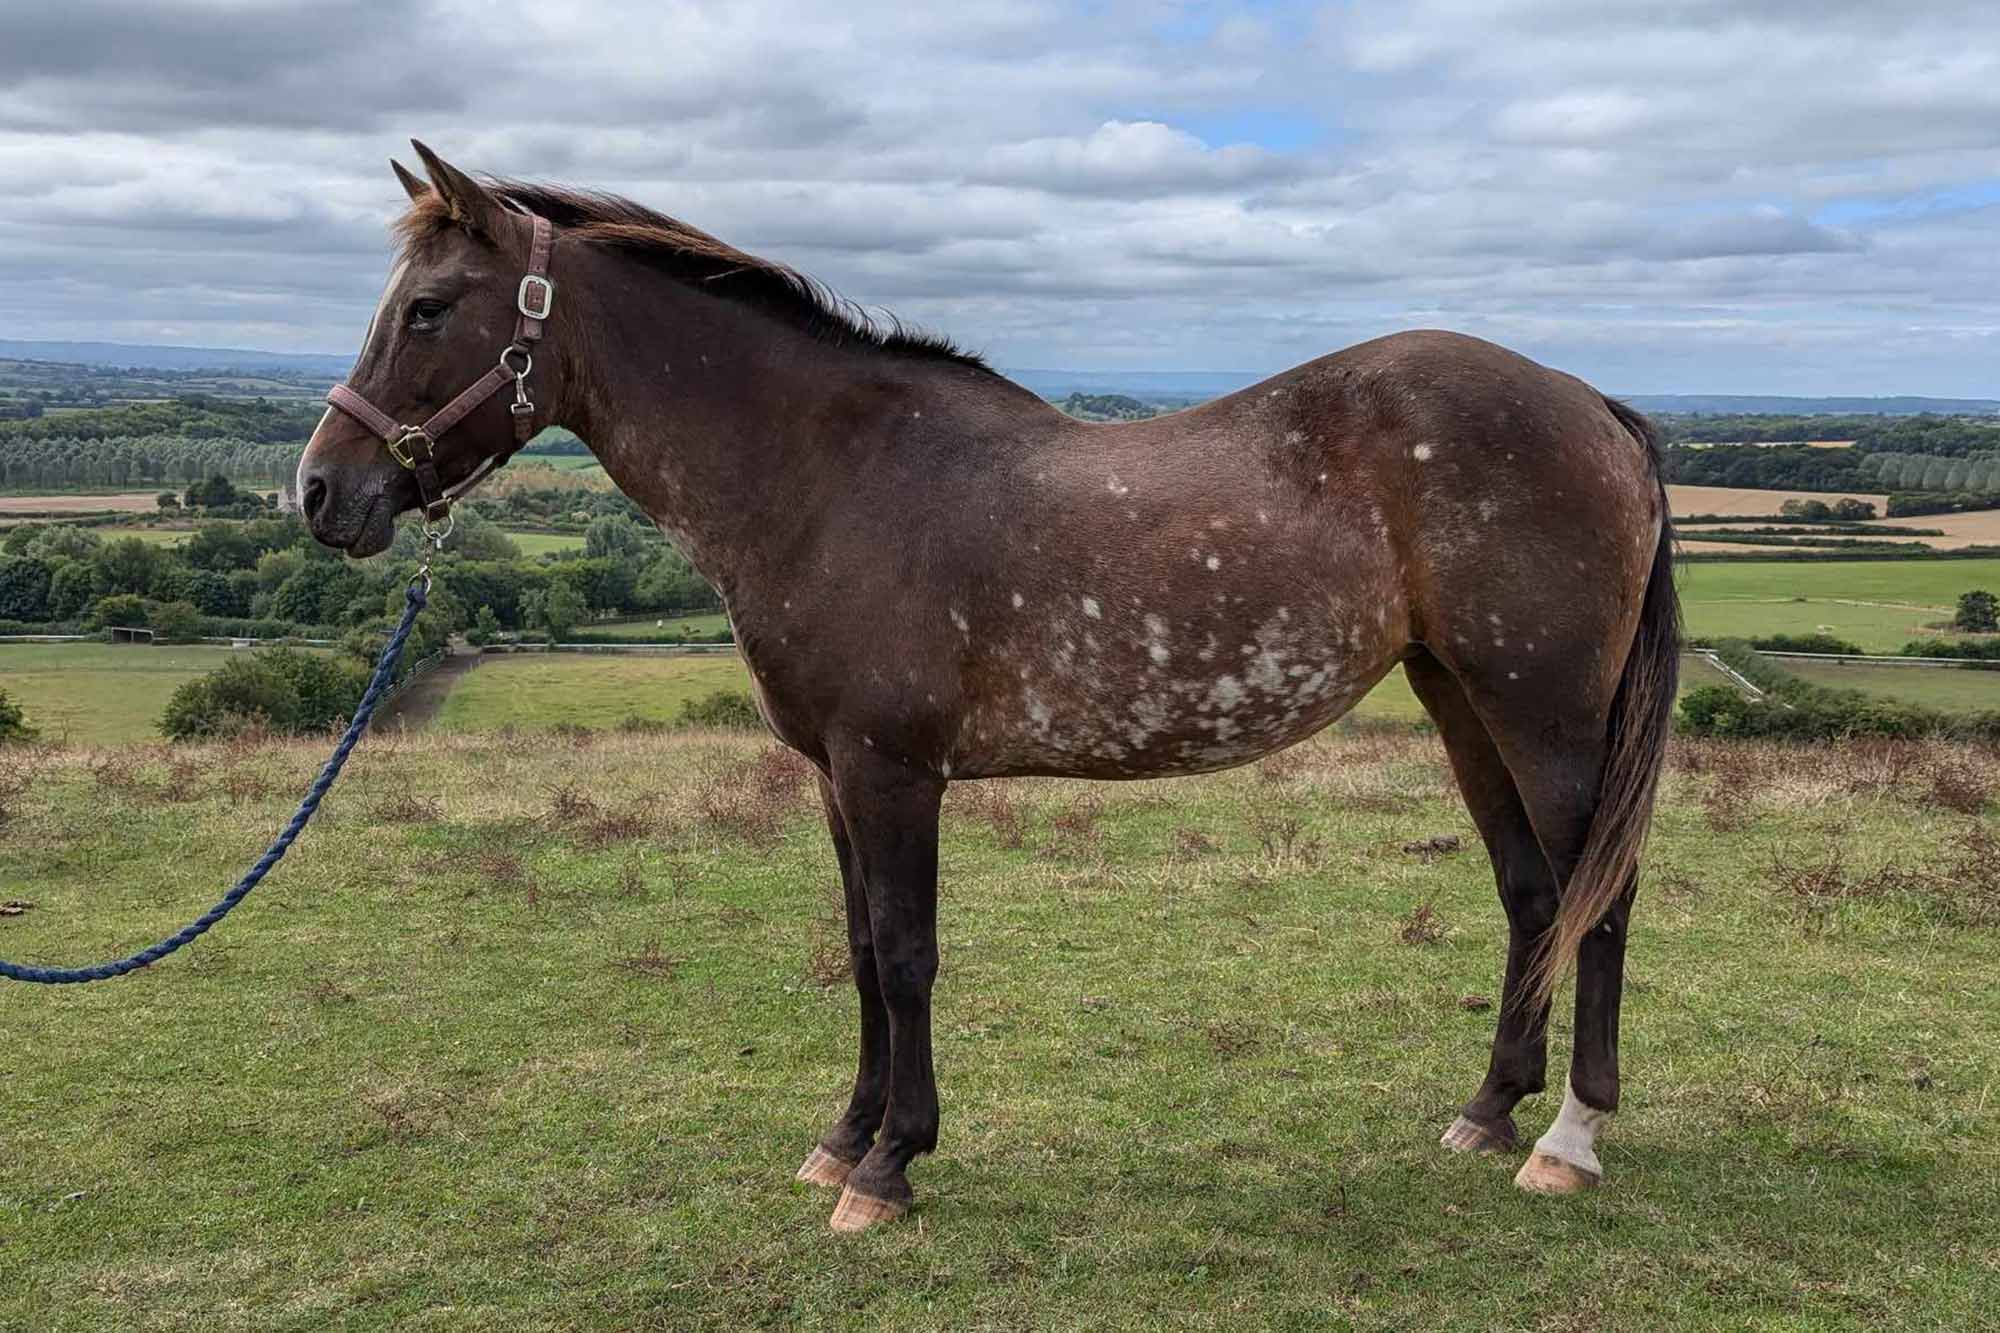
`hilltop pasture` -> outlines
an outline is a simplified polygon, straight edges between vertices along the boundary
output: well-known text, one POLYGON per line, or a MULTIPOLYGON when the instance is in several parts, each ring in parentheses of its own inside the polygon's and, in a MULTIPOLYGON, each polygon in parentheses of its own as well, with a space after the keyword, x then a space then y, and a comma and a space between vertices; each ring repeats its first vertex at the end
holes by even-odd
MULTIPOLYGON (((1606 1186, 1570 1200, 1523 1195, 1509 1181, 1520 1159, 1452 1156, 1434 1141, 1486 1067, 1503 931, 1490 873, 1433 737, 1333 734, 1250 769, 1158 783, 1001 782, 955 786, 946 806, 936 1036, 946 1118, 939 1153, 916 1164, 914 1214, 857 1239, 827 1233, 831 1196, 793 1183, 792 1170, 844 1100, 855 1030, 829 847, 803 768, 762 741, 709 735, 373 737, 285 865, 219 930, 152 970, 106 986, 9 990, 0 1068, 0 1326, 54 1333, 131 1329, 1244 1328, 1981 1328, 2000 1290, 1991 1198, 2000 1116, 2000 891, 1992 817, 1963 812, 2000 782, 1990 750, 1881 743, 1794 751, 1715 743, 1677 746, 1631 938, 1621 1113, 1602 1141, 1606 1186), (1405 842, 1456 835, 1460 851, 1415 856, 1405 842)), ((123 952, 192 916, 257 853, 325 756, 317 741, 12 755, 0 849, 21 914, 0 918, 0 955, 72 963, 123 952)), ((1554 1114, 1550 1094, 1522 1106, 1527 1136, 1554 1114)))

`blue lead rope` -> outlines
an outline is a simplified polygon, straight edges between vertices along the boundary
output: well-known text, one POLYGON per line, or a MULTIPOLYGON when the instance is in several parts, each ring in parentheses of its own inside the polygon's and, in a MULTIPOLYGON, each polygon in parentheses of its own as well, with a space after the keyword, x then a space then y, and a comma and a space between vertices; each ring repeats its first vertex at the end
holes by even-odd
POLYGON ((426 604, 429 579, 426 571, 410 584, 403 618, 385 647, 372 678, 342 738, 288 824, 241 880, 202 916, 172 936, 123 959, 87 967, 62 969, 31 967, 0 960, 0 978, 51 985, 92 982, 120 976, 148 966, 198 938, 236 907, 284 856, 334 782, 369 723, 418 616, 426 604))

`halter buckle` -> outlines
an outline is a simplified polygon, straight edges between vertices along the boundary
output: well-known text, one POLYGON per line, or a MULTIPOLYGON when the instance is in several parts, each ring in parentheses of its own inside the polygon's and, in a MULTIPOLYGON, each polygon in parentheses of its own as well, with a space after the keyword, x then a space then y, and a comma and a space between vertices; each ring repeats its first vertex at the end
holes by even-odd
POLYGON ((402 426, 396 435, 386 440, 386 447, 396 461, 407 470, 416 470, 417 460, 413 446, 418 441, 422 442, 425 456, 429 458, 434 452, 435 440, 421 426, 402 426))
POLYGON ((548 277, 531 273, 522 278, 517 291, 517 309, 523 317, 533 320, 546 320, 551 312, 555 295, 555 285, 548 277))

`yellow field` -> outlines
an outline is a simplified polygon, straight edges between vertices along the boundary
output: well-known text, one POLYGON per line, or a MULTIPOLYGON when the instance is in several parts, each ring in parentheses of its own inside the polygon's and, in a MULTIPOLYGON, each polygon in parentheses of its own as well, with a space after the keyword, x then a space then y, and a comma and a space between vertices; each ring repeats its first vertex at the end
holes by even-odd
MULTIPOLYGON (((1788 499, 1819 500, 1831 504, 1841 499, 1854 499, 1875 505, 1878 516, 1886 512, 1887 496, 1883 494, 1857 493, 1831 493, 1702 486, 1671 485, 1667 487, 1672 511, 1676 517, 1698 514, 1741 515, 1776 514, 1783 503, 1788 499)), ((1922 526, 1940 526, 1926 520, 1922 526)))

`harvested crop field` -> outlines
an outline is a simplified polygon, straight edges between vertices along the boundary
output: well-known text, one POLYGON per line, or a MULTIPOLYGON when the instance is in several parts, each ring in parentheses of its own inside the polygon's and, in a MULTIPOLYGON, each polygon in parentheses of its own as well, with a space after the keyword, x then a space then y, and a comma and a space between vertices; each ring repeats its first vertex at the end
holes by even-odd
MULTIPOLYGON (((1886 513, 1887 499, 1885 494, 1788 491, 1725 487, 1672 485, 1667 488, 1673 514, 1678 517, 1701 514, 1734 515, 1766 515, 1778 513, 1781 505, 1789 499, 1818 500, 1831 504, 1842 499, 1854 499, 1875 505, 1877 514, 1886 513)), ((1940 526, 1926 520, 1919 526, 1940 526)))

